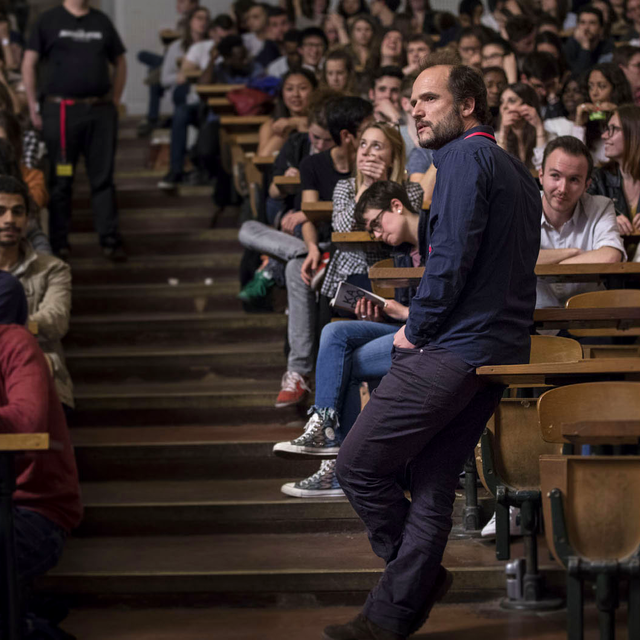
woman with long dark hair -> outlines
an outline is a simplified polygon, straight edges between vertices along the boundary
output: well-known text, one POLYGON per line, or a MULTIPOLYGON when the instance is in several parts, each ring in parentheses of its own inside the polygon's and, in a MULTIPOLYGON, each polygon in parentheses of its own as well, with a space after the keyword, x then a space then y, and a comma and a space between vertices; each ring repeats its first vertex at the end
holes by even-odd
POLYGON ((503 92, 500 99, 500 111, 496 134, 497 143, 510 154, 518 158, 530 169, 538 169, 541 165, 544 148, 548 140, 548 135, 544 127, 540 114, 539 100, 536 91, 531 87, 523 83, 515 83, 508 86, 503 92))
MULTIPOLYGON (((602 195, 612 199, 616 210, 618 227, 621 235, 640 234, 640 152, 640 107, 629 104, 619 106, 612 114, 603 133, 604 153, 608 160, 605 165, 594 170, 588 191, 593 194, 602 195)), ((640 262, 640 252, 636 252, 635 260, 640 262)))
POLYGON ((596 64, 586 75, 583 91, 590 101, 578 105, 575 122, 576 126, 581 128, 583 140, 593 155, 595 164, 601 164, 607 162, 607 158, 604 152, 604 142, 601 137, 606 128, 608 119, 618 105, 633 102, 629 84, 623 72, 618 66, 611 63, 596 64))

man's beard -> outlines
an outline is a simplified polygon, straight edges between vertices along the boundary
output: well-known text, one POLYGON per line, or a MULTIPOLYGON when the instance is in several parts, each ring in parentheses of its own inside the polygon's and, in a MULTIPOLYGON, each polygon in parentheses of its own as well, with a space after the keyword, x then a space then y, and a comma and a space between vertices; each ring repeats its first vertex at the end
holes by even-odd
POLYGON ((441 121, 434 125, 430 122, 426 122, 430 128, 430 137, 425 140, 420 137, 422 133, 418 133, 421 148, 438 150, 464 133, 464 123, 455 106, 441 121))

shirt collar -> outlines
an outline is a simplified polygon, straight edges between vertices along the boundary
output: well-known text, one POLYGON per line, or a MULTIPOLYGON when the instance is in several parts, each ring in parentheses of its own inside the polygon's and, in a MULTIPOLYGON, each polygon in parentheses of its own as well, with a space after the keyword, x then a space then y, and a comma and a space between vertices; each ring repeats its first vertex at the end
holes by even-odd
MULTIPOLYGON (((551 230, 557 231, 558 233, 567 226, 573 226, 577 225, 581 215, 586 215, 583 199, 584 195, 578 200, 573 213, 570 219, 565 222, 560 229, 556 229, 548 220, 544 212, 544 205, 542 208, 542 212, 541 225, 546 227, 551 230)), ((541 197, 544 197, 543 192, 541 192, 541 197)))
POLYGON ((445 153, 449 150, 451 146, 471 135, 478 133, 488 134, 493 137, 494 135, 494 131, 492 127, 487 125, 479 125, 466 131, 457 138, 451 141, 439 149, 433 152, 433 160, 434 164, 437 168, 439 162, 445 153))

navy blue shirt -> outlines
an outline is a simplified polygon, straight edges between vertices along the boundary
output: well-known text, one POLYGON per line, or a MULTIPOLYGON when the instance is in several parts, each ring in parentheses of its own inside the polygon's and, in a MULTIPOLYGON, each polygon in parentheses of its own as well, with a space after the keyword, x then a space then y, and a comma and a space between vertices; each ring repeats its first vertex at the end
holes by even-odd
POLYGON ((477 126, 435 152, 434 163, 438 171, 427 231, 428 254, 423 278, 411 303, 405 330, 406 338, 416 346, 435 345, 448 349, 473 366, 528 363, 531 342, 529 334, 536 299, 536 278, 534 269, 540 245, 541 200, 538 187, 525 165, 502 149, 492 139, 493 131, 490 127, 477 126))

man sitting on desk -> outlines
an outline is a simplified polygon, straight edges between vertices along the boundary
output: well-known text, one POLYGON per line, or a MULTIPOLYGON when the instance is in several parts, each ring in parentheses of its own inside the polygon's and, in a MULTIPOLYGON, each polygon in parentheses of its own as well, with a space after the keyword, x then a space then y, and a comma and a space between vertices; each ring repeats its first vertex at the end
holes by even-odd
MULTIPOLYGON (((616 263, 627 259, 624 246, 618 230, 614 206, 611 199, 601 196, 594 196, 587 193, 593 166, 592 156, 585 145, 574 136, 562 136, 551 141, 546 147, 539 176, 543 189, 542 199, 543 213, 541 224, 541 244, 537 264, 616 263)), ((536 307, 562 307, 570 296, 602 288, 595 283, 552 283, 538 278, 536 307)))
POLYGON ((79 525, 82 515, 77 468, 64 413, 43 353, 35 339, 24 326, 27 322, 28 306, 24 290, 19 281, 9 273, 0 270, 0 434, 48 433, 57 446, 55 450, 36 453, 26 453, 16 457, 16 488, 13 511, 18 573, 21 587, 54 567, 60 559, 67 534, 79 525))

